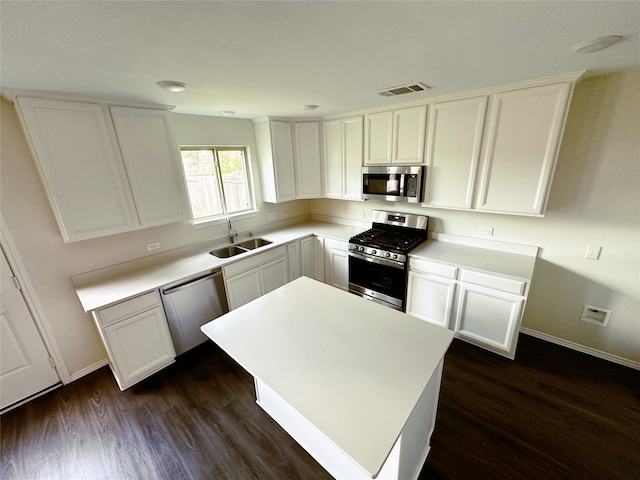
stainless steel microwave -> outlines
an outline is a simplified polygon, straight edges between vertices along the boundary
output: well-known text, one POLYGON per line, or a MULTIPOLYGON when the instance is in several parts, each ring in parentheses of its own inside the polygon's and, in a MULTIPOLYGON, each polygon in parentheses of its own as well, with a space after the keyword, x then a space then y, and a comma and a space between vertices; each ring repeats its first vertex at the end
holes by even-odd
POLYGON ((397 202, 420 203, 422 200, 422 190, 424 166, 369 166, 362 168, 362 198, 397 202))

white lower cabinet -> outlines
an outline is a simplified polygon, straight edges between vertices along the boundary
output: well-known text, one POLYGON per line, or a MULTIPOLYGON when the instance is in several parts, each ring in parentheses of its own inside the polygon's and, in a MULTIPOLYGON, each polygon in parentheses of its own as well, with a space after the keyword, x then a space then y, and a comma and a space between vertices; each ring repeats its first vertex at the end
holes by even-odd
POLYGON ((527 282, 521 280, 469 270, 456 266, 411 257, 409 267, 406 313, 429 322, 454 330, 457 337, 474 344, 509 358, 514 358, 520 326, 526 300, 527 282))
POLYGON ((175 361, 175 352, 159 293, 155 290, 93 312, 94 319, 108 355, 110 366, 121 390, 128 388, 175 361))
POLYGON ((287 246, 283 246, 222 266, 229 309, 233 310, 289 282, 289 268, 287 260, 287 246))
POLYGON ((471 285, 460 284, 456 313, 455 330, 460 337, 470 342, 514 359, 519 329, 525 298, 471 285))
POLYGON ((435 275, 426 274, 414 272, 409 272, 408 277, 408 297, 406 313, 434 324, 447 328, 451 328, 450 322, 452 309, 456 287, 456 281, 435 275))
POLYGON ((292 281, 301 276, 305 276, 312 278, 316 278, 315 257, 315 246, 314 235, 288 243, 287 246, 289 270, 289 280, 292 281))
POLYGON ((348 243, 343 241, 328 238, 324 238, 324 282, 332 286, 348 291, 348 243))

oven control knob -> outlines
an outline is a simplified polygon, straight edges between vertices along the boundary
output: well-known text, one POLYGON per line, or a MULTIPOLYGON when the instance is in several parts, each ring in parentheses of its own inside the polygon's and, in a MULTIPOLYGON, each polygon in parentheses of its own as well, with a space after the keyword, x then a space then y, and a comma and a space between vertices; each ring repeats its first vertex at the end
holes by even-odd
POLYGON ((397 259, 398 257, 397 253, 396 255, 395 253, 393 256, 393 259, 397 259))
POLYGON ((387 258, 391 256, 391 255, 388 251, 385 255, 386 258, 387 256, 387 258))
POLYGON ((377 253, 377 251, 376 250, 372 250, 371 253, 372 255, 376 255, 377 253))
POLYGON ((359 251, 363 252, 365 249, 365 247, 361 246, 357 247, 359 248, 359 251))

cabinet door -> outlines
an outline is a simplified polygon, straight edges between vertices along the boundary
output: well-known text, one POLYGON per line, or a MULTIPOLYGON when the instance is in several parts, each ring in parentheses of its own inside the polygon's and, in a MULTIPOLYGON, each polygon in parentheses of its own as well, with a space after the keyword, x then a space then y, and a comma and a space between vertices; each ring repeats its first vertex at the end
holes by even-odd
POLYGON ((456 318, 456 332, 463 338, 475 344, 506 356, 510 358, 514 358, 524 303, 524 298, 465 284, 460 284, 456 318))
POLYGON ((276 185, 279 202, 295 199, 295 180, 292 139, 291 126, 288 122, 276 121, 271 121, 270 123, 276 185))
POLYGON ((392 156, 393 116, 393 112, 389 111, 366 115, 365 120, 366 124, 365 131, 365 159, 364 163, 367 165, 384 164, 388 164, 392 162, 392 156))
POLYGON ((325 251, 325 283, 343 290, 348 291, 348 244, 345 242, 326 238, 324 239, 325 251))
POLYGON ((314 279, 321 282, 325 283, 325 262, 324 239, 325 238, 313 235, 314 250, 314 256, 315 260, 314 262, 315 272, 314 279))
POLYGON ((393 112, 393 148, 392 163, 407 164, 422 164, 424 160, 425 131, 426 113, 427 107, 424 105, 415 107, 397 110, 393 112))
POLYGON ((258 267, 238 275, 225 279, 225 288, 228 301, 229 309, 233 310, 249 302, 258 298, 264 293, 263 290, 259 266, 258 267))
POLYGON ((569 96, 571 91, 571 82, 506 92, 495 95, 493 108, 490 114, 489 129, 487 136, 487 147, 484 153, 477 209, 482 210, 536 215, 543 214, 564 126, 569 96))
POLYGON ((111 325, 104 329, 105 337, 112 362, 120 388, 125 389, 159 370, 174 361, 175 353, 166 318, 162 307, 158 306, 150 310, 143 312, 111 325))
POLYGON ((410 271, 408 275, 407 300, 407 304, 406 313, 434 324, 447 328, 451 328, 450 323, 452 308, 454 300, 456 281, 438 276, 418 273, 410 271))
POLYGON ((363 148, 363 116, 342 119, 342 132, 344 168, 343 172, 344 180, 344 186, 343 197, 349 199, 356 199, 361 200, 362 180, 363 148))
POLYGON ((110 127, 102 107, 98 104, 18 97, 16 102, 26 135, 32 150, 64 241, 75 241, 128 231, 139 226, 123 163, 110 135, 110 127))
POLYGON ((191 213, 181 161, 180 154, 170 123, 168 112, 163 110, 111 106, 110 110, 141 225, 147 227, 175 222, 191 217, 191 213))
POLYGON ((293 140, 290 122, 272 120, 259 122, 254 125, 254 129, 256 137, 257 156, 261 174, 263 201, 274 203, 289 201, 295 199, 296 192, 295 187, 295 176, 293 150, 293 140))
POLYGON ((301 275, 311 278, 316 278, 316 272, 315 263, 316 265, 315 254, 316 243, 314 235, 309 237, 299 240, 300 246, 301 271, 301 275))
POLYGON ((287 246, 287 253, 289 269, 289 273, 290 281, 293 281, 301 276, 301 262, 300 241, 290 242, 287 246))
POLYGON ((322 196, 322 174, 320 140, 320 127, 318 122, 298 122, 294 124, 295 140, 295 155, 297 198, 318 198, 322 196))
POLYGON ((325 175, 324 179, 325 197, 341 198, 343 194, 343 182, 344 178, 343 174, 342 151, 342 122, 338 120, 324 122, 323 126, 324 130, 324 171, 325 175))
POLYGON ((427 176, 425 198, 425 204, 430 206, 471 209, 474 196, 476 177, 481 149, 487 101, 487 96, 468 99, 437 103, 430 106, 427 161, 427 176))
POLYGON ((287 259, 286 256, 272 261, 260 267, 263 294, 268 293, 286 284, 289 280, 287 259))

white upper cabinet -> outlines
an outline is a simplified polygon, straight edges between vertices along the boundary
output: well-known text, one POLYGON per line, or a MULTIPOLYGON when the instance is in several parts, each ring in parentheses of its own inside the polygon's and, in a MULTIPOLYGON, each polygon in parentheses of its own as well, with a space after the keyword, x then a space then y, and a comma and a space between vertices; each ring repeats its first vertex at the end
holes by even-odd
POLYGON ((320 123, 316 121, 310 122, 294 122, 294 129, 295 158, 296 176, 297 198, 301 199, 308 198, 318 198, 322 196, 322 165, 321 154, 320 123))
POLYGON ((424 203, 429 206, 470 209, 474 198, 476 180, 481 150, 487 102, 488 96, 472 98, 436 103, 430 106, 428 124, 427 147, 427 172, 424 203))
POLYGON ((254 124, 263 191, 263 200, 272 203, 286 202, 298 198, 317 198, 322 196, 322 174, 320 140, 320 123, 316 121, 293 121, 267 119, 258 121, 254 124))
POLYGON ((363 157, 363 116, 351 117, 324 122, 325 197, 356 200, 361 200, 361 172, 363 157))
POLYGON ((365 115, 365 159, 364 163, 367 165, 380 164, 390 164, 392 159, 393 111, 384 112, 369 114, 365 115))
POLYGON ((190 218, 191 212, 183 171, 180 162, 180 153, 169 120, 169 112, 160 110, 112 106, 110 109, 141 226, 145 227, 164 224, 190 218))
POLYGON ((169 124, 168 112, 156 109, 113 107, 111 116, 107 107, 96 103, 22 97, 17 97, 16 104, 64 241, 75 241, 124 232, 143 227, 169 223, 190 217, 190 208, 180 164, 179 151, 169 124))
POLYGON ((517 90, 496 94, 489 112, 484 153, 480 173, 477 209, 483 211, 532 215, 543 215, 563 131, 572 88, 572 81, 517 90))
POLYGON ((542 216, 545 209, 573 88, 573 80, 500 91, 480 96, 433 103, 429 108, 427 144, 427 179, 423 206, 523 215, 542 216))
POLYGON ((37 98, 19 97, 16 102, 26 135, 41 175, 51 205, 64 240, 68 242, 128 231, 139 226, 135 207, 120 154, 112 140, 110 125, 101 105, 93 103, 71 102, 37 98))
POLYGON ((293 137, 290 121, 265 120, 254 123, 257 150, 262 182, 263 200, 267 202, 276 203, 289 201, 296 199, 294 156, 293 158, 293 137))
POLYGON ((374 113, 366 115, 365 126, 365 165, 388 164, 422 164, 424 160, 424 150, 426 115, 427 105, 405 108, 387 112, 374 113))

